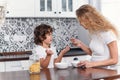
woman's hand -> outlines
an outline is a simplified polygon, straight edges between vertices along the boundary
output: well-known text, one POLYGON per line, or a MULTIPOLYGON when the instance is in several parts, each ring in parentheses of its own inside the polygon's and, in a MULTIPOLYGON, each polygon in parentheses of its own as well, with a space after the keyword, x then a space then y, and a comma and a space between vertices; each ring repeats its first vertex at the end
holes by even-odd
POLYGON ((86 60, 87 61, 80 61, 78 64, 78 66, 83 66, 83 65, 87 68, 94 67, 95 62, 91 62, 86 60))
POLYGON ((86 54, 91 55, 92 55, 92 52, 90 48, 81 41, 77 39, 73 38, 70 39, 73 44, 79 48, 81 48, 86 54))
POLYGON ((73 38, 70 39, 70 40, 72 43, 73 44, 78 47, 81 47, 82 43, 80 40, 73 38))

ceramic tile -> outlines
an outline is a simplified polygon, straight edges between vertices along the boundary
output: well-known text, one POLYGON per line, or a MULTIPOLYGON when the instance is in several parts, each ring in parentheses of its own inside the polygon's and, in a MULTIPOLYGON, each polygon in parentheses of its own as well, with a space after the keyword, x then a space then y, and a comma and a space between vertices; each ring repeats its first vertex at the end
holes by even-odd
MULTIPOLYGON (((21 51, 32 50, 35 45, 34 43, 33 36, 33 32, 35 27, 40 24, 43 23, 51 25, 54 29, 53 36, 53 45, 56 46, 56 47, 58 51, 62 49, 67 45, 71 45, 69 46, 74 47, 70 42, 70 38, 72 37, 79 38, 84 37, 86 36, 82 36, 81 33, 82 31, 82 34, 86 34, 87 35, 86 32, 85 30, 81 28, 79 24, 75 18, 7 18, 5 22, 1 27, 0 34, 0 52, 6 52, 17 51, 21 51), (21 38, 21 40, 14 39, 15 34, 17 36, 21 36, 27 37, 24 39, 22 39, 22 37, 21 38), (8 40, 6 42, 6 35, 8 40)), ((87 36, 86 37, 85 39, 87 39, 87 36)), ((87 41, 86 43, 88 43, 87 41)))

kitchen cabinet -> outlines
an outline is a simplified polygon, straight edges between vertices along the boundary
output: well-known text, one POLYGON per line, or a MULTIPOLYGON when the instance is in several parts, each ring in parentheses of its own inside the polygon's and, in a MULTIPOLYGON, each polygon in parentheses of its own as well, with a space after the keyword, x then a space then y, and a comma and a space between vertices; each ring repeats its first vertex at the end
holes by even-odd
POLYGON ((21 61, 22 69, 23 70, 29 70, 30 65, 30 61, 28 60, 23 60, 21 61))
POLYGON ((7 0, 6 9, 6 17, 34 17, 34 1, 36 0, 7 0))
POLYGON ((10 61, 0 62, 0 72, 7 72, 12 71, 16 71, 29 70, 30 62, 29 60, 23 60, 19 61, 10 61))
POLYGON ((76 17, 75 12, 77 8, 84 4, 88 4, 89 2, 89 0, 35 0, 35 17, 71 17, 75 18, 76 17))
POLYGON ((4 62, 0 62, 0 72, 4 72, 5 70, 5 66, 4 62))
POLYGON ((5 64, 5 72, 14 71, 18 71, 22 70, 22 66, 20 61, 6 61, 5 64))
POLYGON ((84 4, 89 4, 89 0, 7 0, 6 9, 6 17, 70 17, 74 18, 76 17, 75 12, 77 8, 84 4))

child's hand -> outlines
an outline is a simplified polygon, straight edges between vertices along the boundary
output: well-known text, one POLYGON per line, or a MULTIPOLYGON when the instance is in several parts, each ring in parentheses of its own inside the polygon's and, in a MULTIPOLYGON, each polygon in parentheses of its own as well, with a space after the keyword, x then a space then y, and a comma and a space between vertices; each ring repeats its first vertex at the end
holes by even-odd
POLYGON ((62 51, 64 54, 68 52, 70 49, 69 45, 68 47, 67 45, 62 51))
POLYGON ((53 54, 52 50, 48 49, 46 49, 47 56, 49 56, 53 54))
POLYGON ((72 43, 73 44, 78 47, 79 47, 83 44, 82 43, 80 40, 73 38, 71 38, 70 40, 72 43))

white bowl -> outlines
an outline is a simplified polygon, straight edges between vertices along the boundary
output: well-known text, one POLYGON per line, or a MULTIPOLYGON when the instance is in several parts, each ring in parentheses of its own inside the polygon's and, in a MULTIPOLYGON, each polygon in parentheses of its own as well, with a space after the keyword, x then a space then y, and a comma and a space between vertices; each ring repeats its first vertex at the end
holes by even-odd
POLYGON ((71 63, 73 67, 78 67, 78 65, 79 61, 72 61, 71 63))
POLYGON ((55 66, 59 69, 64 69, 68 68, 68 63, 62 62, 58 63, 55 63, 55 66))

